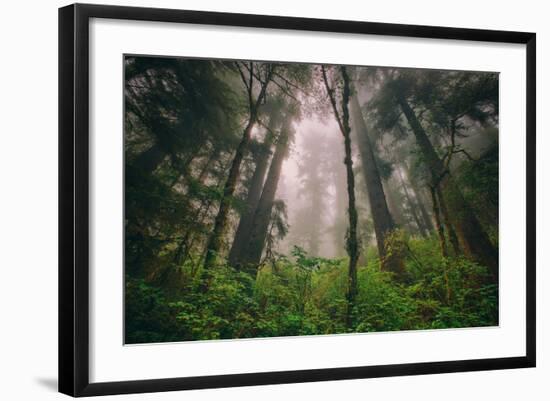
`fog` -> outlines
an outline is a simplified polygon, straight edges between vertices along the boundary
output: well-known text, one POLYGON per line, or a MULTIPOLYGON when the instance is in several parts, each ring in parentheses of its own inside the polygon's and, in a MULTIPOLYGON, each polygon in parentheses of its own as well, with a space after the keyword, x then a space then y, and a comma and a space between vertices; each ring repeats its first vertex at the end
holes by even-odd
MULTIPOLYGON (((291 146, 288 158, 283 164, 281 180, 276 194, 277 198, 284 200, 287 206, 289 225, 289 237, 280 243, 277 250, 282 253, 288 253, 293 245, 301 246, 310 253, 315 250, 312 256, 329 257, 341 256, 346 252, 342 244, 337 244, 329 233, 337 222, 338 212, 335 208, 337 187, 334 177, 327 174, 332 172, 327 171, 327 161, 337 159, 336 167, 341 174, 345 174, 340 147, 331 149, 330 145, 341 144, 343 140, 335 122, 320 121, 317 117, 304 118, 294 125, 297 134, 294 142, 291 146), (302 189, 305 180, 315 174, 323 174, 324 182, 319 190, 323 190, 323 208, 319 210, 310 210, 311 216, 304 216, 305 212, 311 207, 311 195, 302 189), (314 141, 320 144, 318 157, 314 160, 312 165, 304 165, 304 158, 311 152, 308 143, 314 141), (306 227, 312 227, 316 230, 319 243, 312 249, 306 236, 307 232, 306 227)), ((319 197, 319 193, 314 195, 319 197)))

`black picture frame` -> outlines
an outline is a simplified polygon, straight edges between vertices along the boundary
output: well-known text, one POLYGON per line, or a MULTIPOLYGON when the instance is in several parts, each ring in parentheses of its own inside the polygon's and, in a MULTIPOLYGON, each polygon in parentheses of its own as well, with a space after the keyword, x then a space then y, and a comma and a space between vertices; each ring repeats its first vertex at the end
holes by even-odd
POLYGON ((395 376, 534 367, 536 363, 535 268, 535 225, 536 219, 535 190, 536 68, 536 34, 532 33, 348 21, 194 11, 81 4, 74 4, 59 9, 59 391, 72 396, 87 396, 227 387, 395 376), (88 103, 89 22, 91 18, 150 21, 344 33, 524 44, 526 48, 526 89, 527 200, 526 317, 526 356, 516 357, 387 365, 220 375, 94 383, 89 382, 89 190, 89 128, 88 103))

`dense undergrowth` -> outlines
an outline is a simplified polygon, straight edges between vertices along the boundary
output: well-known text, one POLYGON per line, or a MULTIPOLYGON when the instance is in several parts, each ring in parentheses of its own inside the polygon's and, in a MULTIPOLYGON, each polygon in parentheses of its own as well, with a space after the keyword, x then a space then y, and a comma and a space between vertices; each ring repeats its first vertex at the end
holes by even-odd
POLYGON ((426 239, 409 239, 405 257, 405 276, 398 280, 389 273, 380 271, 375 249, 369 249, 358 269, 358 295, 352 311, 351 324, 346 324, 346 301, 347 259, 310 258, 302 249, 295 247, 290 257, 281 256, 262 266, 255 277, 226 265, 218 266, 205 275, 190 264, 177 268, 171 267, 171 273, 164 277, 170 284, 159 285, 153 280, 126 277, 126 343, 139 343, 306 335, 490 326, 498 324, 498 295, 496 286, 487 279, 487 269, 461 257, 442 258, 439 249, 437 239, 433 237, 426 239))

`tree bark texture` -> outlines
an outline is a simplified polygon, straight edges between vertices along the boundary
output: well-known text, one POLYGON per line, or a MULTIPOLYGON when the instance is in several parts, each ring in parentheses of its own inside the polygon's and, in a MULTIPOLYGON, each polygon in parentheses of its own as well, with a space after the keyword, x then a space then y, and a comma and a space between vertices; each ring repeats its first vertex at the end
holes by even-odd
POLYGON ((272 159, 268 174, 256 209, 252 219, 250 235, 247 242, 243 248, 240 259, 237 263, 242 267, 247 270, 255 271, 260 262, 264 248, 268 229, 271 218, 271 214, 283 163, 287 155, 288 151, 290 128, 290 121, 286 121, 284 124, 278 137, 274 155, 272 159))
POLYGON ((386 238, 395 227, 395 225, 389 210, 374 153, 374 149, 367 130, 356 94, 351 96, 352 132, 357 143, 361 160, 363 173, 372 216, 378 251, 382 269, 401 274, 403 269, 403 263, 397 256, 387 252, 386 238))

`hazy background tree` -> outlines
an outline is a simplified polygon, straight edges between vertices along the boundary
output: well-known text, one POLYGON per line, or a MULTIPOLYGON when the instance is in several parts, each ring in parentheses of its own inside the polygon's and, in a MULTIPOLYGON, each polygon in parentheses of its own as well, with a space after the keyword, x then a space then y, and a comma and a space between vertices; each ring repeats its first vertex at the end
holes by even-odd
MULTIPOLYGON (((321 256, 321 248, 324 241, 325 231, 328 223, 323 211, 328 209, 327 203, 328 199, 329 177, 330 171, 326 166, 327 158, 332 150, 326 148, 327 143, 321 140, 318 132, 310 131, 302 135, 302 145, 304 149, 300 155, 298 176, 299 180, 299 196, 302 201, 302 206, 297 212, 294 222, 293 239, 297 245, 302 246, 311 256, 321 256)), ((337 166, 333 166, 337 171, 345 173, 340 159, 337 166)), ((340 231, 341 241, 345 239, 345 231, 340 231)), ((344 203, 341 206, 345 209, 344 203)))

